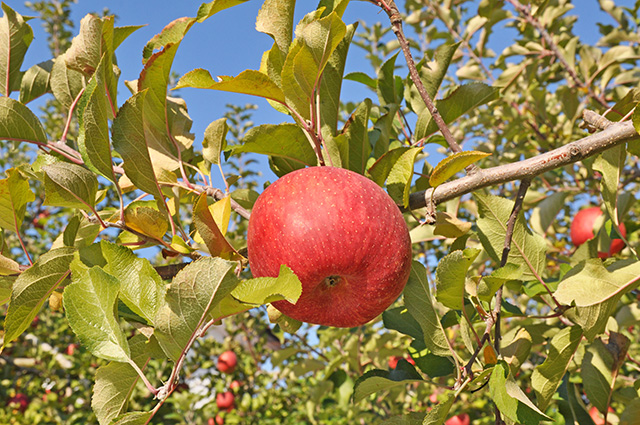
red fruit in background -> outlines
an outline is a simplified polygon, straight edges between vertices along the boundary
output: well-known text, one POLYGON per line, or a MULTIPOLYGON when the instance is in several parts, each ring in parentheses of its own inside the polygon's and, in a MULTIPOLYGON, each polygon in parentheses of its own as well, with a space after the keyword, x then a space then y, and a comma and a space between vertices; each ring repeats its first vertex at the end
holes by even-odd
MULTIPOLYGON (((591 207, 579 211, 573 219, 570 229, 570 236, 573 244, 577 247, 589 240, 595 237, 594 226, 595 222, 603 213, 600 207, 591 207)), ((613 239, 608 252, 599 252, 597 257, 604 258, 612 256, 618 253, 623 249, 625 245, 622 239, 613 239)), ((619 228, 621 234, 626 238, 626 229, 623 223, 620 223, 619 228)))
POLYGON ((17 408, 20 412, 24 413, 26 410, 30 402, 29 398, 24 394, 20 393, 17 393, 16 395, 8 399, 7 405, 9 406, 14 405, 11 407, 17 408))
POLYGON ((234 352, 229 350, 222 353, 218 358, 217 364, 218 370, 224 373, 233 373, 237 365, 237 357, 234 352))
POLYGON ((213 418, 209 418, 207 424, 208 425, 224 425, 224 418, 220 415, 216 415, 215 419, 213 418))
POLYGON ((66 354, 72 356, 74 355, 77 344, 72 344, 74 343, 70 344, 69 344, 66 349, 66 354))
POLYGON ((227 391, 225 392, 216 394, 216 403, 219 409, 225 410, 234 408, 234 403, 235 397, 231 391, 227 391))
POLYGON ((235 380, 233 381, 232 381, 230 385, 230 389, 234 390, 239 388, 241 387, 241 383, 239 381, 235 380))
POLYGON ((408 279, 411 265, 411 244, 407 227, 400 210, 389 196, 374 182, 354 172, 335 167, 311 167, 289 173, 272 184, 260 196, 254 206, 249 223, 247 246, 250 266, 254 277, 278 277, 281 264, 288 265, 302 282, 302 294, 295 305, 283 300, 272 303, 276 308, 289 317, 305 322, 336 327, 355 327, 371 321, 393 303, 401 293, 408 279))
MULTIPOLYGON (((589 410, 589 414, 595 425, 605 425, 604 417, 603 416, 595 406, 592 406, 589 410)), ((615 413, 615 411, 610 407, 609 406, 608 411, 608 412, 615 413)))
POLYGON ((470 425, 470 418, 468 414, 464 413, 450 418, 445 422, 445 425, 470 425))
MULTIPOLYGON (((404 357, 398 356, 393 356, 389 358, 388 365, 390 369, 395 369, 397 366, 398 361, 404 357)), ((410 363, 415 366, 415 362, 413 358, 409 356, 406 356, 405 359, 406 360, 410 363)))

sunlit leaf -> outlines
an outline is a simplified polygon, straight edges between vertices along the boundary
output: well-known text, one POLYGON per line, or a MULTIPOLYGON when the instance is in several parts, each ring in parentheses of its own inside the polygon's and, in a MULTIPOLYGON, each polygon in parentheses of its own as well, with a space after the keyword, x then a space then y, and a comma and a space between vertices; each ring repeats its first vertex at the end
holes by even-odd
POLYGON ((474 151, 462 151, 447 157, 438 163, 429 177, 429 182, 430 186, 435 187, 443 183, 456 174, 464 169, 469 165, 473 164, 481 159, 491 155, 490 153, 474 151))
POLYGON ((53 65, 53 59, 34 65, 25 72, 21 81, 19 102, 25 104, 51 91, 50 82, 50 78, 53 65))
POLYGON ((55 162, 57 163, 41 167, 45 174, 45 205, 68 207, 91 210, 95 204, 98 185, 97 176, 79 165, 63 162, 55 162))
POLYGON ((3 16, 0 19, 0 93, 8 98, 11 92, 18 89, 22 76, 20 69, 24 59, 27 50, 33 39, 33 30, 26 22, 29 18, 26 19, 4 3, 2 3, 3 16))
POLYGON ((15 232, 19 231, 25 215, 27 204, 35 200, 35 195, 30 189, 28 180, 15 168, 6 171, 8 178, 0 180, 0 228, 15 232))
POLYGON ((39 119, 25 106, 21 103, 8 97, 0 97, 0 138, 7 140, 13 140, 43 143, 47 143, 47 136, 43 127, 39 119))
POLYGON ((477 249, 468 248, 463 251, 460 250, 454 251, 441 259, 436 270, 436 299, 445 306, 454 309, 462 310, 464 300, 466 275, 469 268, 481 251, 477 249))

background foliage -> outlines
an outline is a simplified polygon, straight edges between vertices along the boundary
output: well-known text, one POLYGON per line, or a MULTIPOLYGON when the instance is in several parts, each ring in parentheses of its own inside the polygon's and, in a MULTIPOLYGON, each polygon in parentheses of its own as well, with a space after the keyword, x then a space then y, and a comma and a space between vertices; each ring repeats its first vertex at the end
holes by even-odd
POLYGON ((117 48, 137 27, 117 27, 108 10, 85 17, 77 28, 70 19, 71 0, 31 3, 36 19, 28 21, 3 3, 0 51, 0 168, 0 292, 2 335, 0 401, 24 393, 31 401, 23 412, 15 402, 0 405, 0 423, 203 423, 220 414, 227 423, 440 424, 453 415, 467 413, 474 423, 598 423, 587 413, 594 407, 612 423, 633 424, 640 410, 640 369, 637 229, 638 140, 629 140, 592 157, 536 175, 528 187, 513 180, 438 204, 437 226, 423 224, 435 213, 423 205, 408 212, 410 196, 463 175, 470 162, 485 169, 537 156, 590 135, 581 125, 585 109, 605 117, 600 127, 587 119, 591 132, 632 119, 638 98, 638 7, 601 0, 599 5, 616 23, 598 25, 599 43, 586 45, 576 33, 571 1, 404 1, 400 10, 418 74, 456 141, 473 154, 454 157, 409 74, 391 23, 343 22, 341 16, 349 1, 321 1, 318 9, 307 9, 301 23, 293 22, 294 1, 266 0, 255 25, 275 41, 257 69, 218 79, 202 68, 178 77, 169 71, 176 52, 190 28, 243 1, 212 1, 193 11, 194 17, 173 21, 143 48, 143 69, 118 69, 117 48), (248 212, 263 188, 263 161, 277 175, 323 162, 365 174, 384 187, 405 212, 416 260, 404 296, 377 321, 352 330, 303 325, 297 330, 269 322, 264 304, 276 292, 295 299, 300 284, 282 277, 255 291, 247 268, 236 274, 234 260, 243 263, 248 212), (225 117, 213 117, 204 134, 192 134, 186 103, 175 94, 196 88, 243 93, 267 99, 282 115, 283 124, 253 125, 254 105, 229 105, 225 117), (585 205, 602 205, 607 222, 594 240, 575 249, 567 232, 574 214, 585 205), (38 64, 23 63, 35 23, 45 25, 51 57, 38 64), (606 251, 620 221, 626 226, 628 246, 614 258, 598 259, 598 251, 606 251), (343 78, 370 89, 369 99, 339 101, 343 78), (219 373, 215 357, 229 348, 239 355, 239 366, 232 375, 219 373), (227 390, 237 381, 235 410, 220 413, 214 394, 227 390), (368 61, 359 71, 342 75, 348 53, 362 48, 368 61), (507 219, 521 202, 509 255, 503 258, 507 219), (182 310, 176 307, 184 289, 204 305, 182 310), (120 75, 131 79, 125 103, 116 103, 120 75), (514 37, 498 51, 496 39, 506 31, 514 37), (437 151, 451 159, 439 165, 428 156, 437 151), (226 187, 214 188, 210 182, 222 172, 226 187), (390 369, 391 356, 411 358, 390 369), (91 321, 99 321, 100 332, 92 332, 91 321), (97 314, 89 305, 114 314, 97 314), (134 368, 143 369, 146 386, 134 368))

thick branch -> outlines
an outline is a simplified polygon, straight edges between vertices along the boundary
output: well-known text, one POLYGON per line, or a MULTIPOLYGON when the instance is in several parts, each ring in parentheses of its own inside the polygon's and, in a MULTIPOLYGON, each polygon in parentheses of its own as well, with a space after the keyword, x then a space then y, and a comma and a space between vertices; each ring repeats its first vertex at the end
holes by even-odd
POLYGON ((524 160, 487 169, 478 170, 476 173, 438 186, 432 196, 433 189, 410 194, 409 205, 410 210, 419 209, 425 207, 433 200, 435 205, 482 188, 516 180, 531 179, 541 174, 579 161, 639 137, 631 121, 613 124, 601 132, 588 136, 551 151, 524 160))

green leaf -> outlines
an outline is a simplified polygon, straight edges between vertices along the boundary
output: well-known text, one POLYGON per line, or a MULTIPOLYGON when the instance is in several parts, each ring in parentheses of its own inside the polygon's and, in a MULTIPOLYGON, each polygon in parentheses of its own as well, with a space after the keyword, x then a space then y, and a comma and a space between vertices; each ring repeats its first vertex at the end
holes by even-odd
POLYGON ((88 14, 80 21, 80 29, 78 34, 72 41, 71 47, 67 51, 64 58, 67 67, 71 69, 82 73, 87 77, 91 77, 96 70, 103 54, 103 49, 102 37, 104 20, 92 14, 88 14))
POLYGON ((618 188, 620 181, 622 169, 624 167, 626 156, 626 148, 624 143, 611 149, 609 149, 597 156, 593 164, 593 169, 600 172, 602 176, 601 192, 605 207, 610 219, 615 223, 613 227, 617 233, 619 224, 618 197, 618 188))
POLYGON ((25 57, 27 50, 33 39, 33 30, 25 21, 31 18, 26 19, 3 2, 2 5, 3 15, 0 19, 0 93, 7 97, 15 90, 19 88, 22 75, 20 69, 25 57))
MULTIPOLYGON (((500 264, 506 232, 506 225, 514 205, 513 201, 491 195, 485 195, 478 192, 473 194, 476 200, 480 217, 477 221, 478 234, 484 249, 496 263, 500 264)), ((523 267, 523 279, 533 279, 535 274, 541 275, 546 266, 546 255, 547 245, 545 239, 532 233, 527 226, 523 213, 521 212, 516 220, 511 247, 507 262, 523 267)))
POLYGON ((210 254, 215 257, 219 257, 230 260, 242 258, 226 239, 216 223, 209 209, 206 193, 198 197, 193 206, 193 221, 196 229, 204 241, 210 254))
POLYGON ((637 420, 640 415, 640 398, 635 398, 628 403, 625 407, 624 411, 620 417, 619 425, 633 425, 637 420))
POLYGON ((502 286, 509 282, 522 280, 523 272, 523 267, 508 262, 504 267, 499 268, 493 271, 490 275, 483 278, 478 284, 477 291, 478 298, 483 301, 488 302, 495 296, 497 290, 502 286))
POLYGON ((256 30, 263 33, 270 35, 284 58, 288 51, 292 40, 293 32, 293 24, 295 5, 295 0, 266 0, 263 4, 258 14, 256 21, 256 30))
POLYGON ((526 362, 529 357, 533 343, 531 335, 525 328, 521 327, 522 328, 516 328, 508 332, 503 338, 501 353, 502 358, 509 364, 511 376, 519 372, 522 365, 526 362))
POLYGON ((50 82, 50 78, 53 65, 53 60, 48 60, 34 65, 25 72, 21 80, 19 101, 24 104, 29 102, 51 91, 50 82))
MULTIPOLYGON (((482 105, 486 104, 494 100, 498 99, 500 89, 495 87, 491 87, 483 83, 471 83, 459 87, 446 98, 437 100, 435 104, 446 124, 450 123, 467 113, 482 105)), ((420 114, 417 122, 414 137, 417 141, 438 131, 438 128, 429 111, 425 108, 420 114)))
POLYGON ((369 396, 380 391, 387 390, 396 387, 405 386, 410 383, 423 381, 420 375, 410 363, 400 361, 396 368, 390 371, 375 369, 367 372, 356 381, 354 388, 353 399, 356 404, 369 396))
MULTIPOLYGON (((436 49, 434 56, 434 61, 425 63, 420 67, 419 72, 420 78, 431 100, 436 98, 440 86, 446 74, 452 59, 460 44, 459 42, 454 44, 443 44, 436 49)), ((426 107, 424 101, 412 81, 408 78, 408 83, 405 87, 404 95, 407 103, 415 113, 419 115, 426 107)))
POLYGON ((151 419, 155 412, 129 412, 118 417, 112 420, 108 425, 147 425, 151 419))
POLYGON ((229 8, 246 2, 250 0, 215 0, 210 2, 201 4, 198 11, 197 16, 198 22, 202 22, 217 13, 228 8, 229 8))
POLYGON ((144 27, 144 25, 139 25, 135 26, 130 26, 114 27, 113 32, 113 45, 112 47, 114 51, 120 46, 120 44, 134 32, 144 27))
POLYGON ((544 236, 558 214, 565 206, 565 200, 568 195, 568 192, 555 192, 540 202, 536 207, 532 209, 530 223, 532 230, 541 235, 544 236))
POLYGON ((426 270, 424 266, 417 261, 413 261, 410 277, 404 290, 404 302, 407 309, 413 318, 419 323, 422 330, 424 341, 427 347, 435 355, 447 357, 452 355, 448 344, 444 330, 440 321, 438 312, 434 308, 426 275, 426 270))
MULTIPOLYGON (((129 363, 111 362, 109 364, 99 367, 96 372, 91 403, 92 408, 100 425, 108 424, 116 417, 126 412, 129 399, 140 377, 129 363)), ((148 341, 143 335, 137 334, 128 341, 132 359, 143 371, 151 356, 148 341)))
POLYGON ((3 347, 14 340, 28 328, 44 303, 54 291, 69 274, 69 265, 73 257, 73 248, 66 247, 52 250, 40 256, 36 262, 19 276, 13 285, 13 290, 4 325, 5 332, 3 343, 3 347))
POLYGON ((582 329, 578 326, 570 326, 561 330, 549 341, 547 353, 547 357, 543 364, 536 367, 531 377, 531 383, 536 395, 537 404, 540 409, 545 410, 559 386, 579 345, 583 335, 582 329))
POLYGON ((409 200, 409 193, 411 186, 415 161, 418 154, 422 151, 422 147, 401 147, 390 150, 386 153, 373 164, 369 170, 369 172, 375 182, 381 185, 386 181, 388 192, 395 202, 407 207, 409 200))
POLYGON ((36 143, 47 143, 47 136, 43 127, 37 116, 21 103, 13 99, 6 97, 0 97, 0 138, 6 140, 11 140, 26 141, 36 143))
POLYGON ((35 194, 30 190, 28 179, 23 176, 17 169, 13 168, 6 171, 8 178, 0 180, 0 228, 12 231, 18 233, 20 229, 26 210, 27 204, 35 200, 35 194))
POLYGON ((394 74, 395 68, 395 62, 399 53, 398 51, 397 53, 390 57, 380 68, 377 75, 377 80, 376 89, 381 106, 392 104, 400 104, 400 94, 396 90, 395 78, 394 74))
POLYGON ((614 378, 613 373, 613 357, 603 342, 598 338, 591 344, 587 348, 582 361, 581 370, 581 375, 583 379, 583 384, 585 392, 590 402, 602 412, 606 411, 610 396, 613 390, 612 386, 614 378))
POLYGON ((219 319, 269 303, 281 300, 286 300, 294 304, 297 302, 302 292, 302 288, 301 283, 295 274, 286 266, 282 264, 278 278, 267 277, 250 279, 241 281, 235 289, 212 310, 211 315, 214 319, 219 319))
MULTIPOLYGON (((425 416, 425 412, 411 412, 400 416, 394 416, 386 419, 382 422, 379 423, 379 425, 422 425, 425 416)), ((442 425, 442 422, 439 422, 438 425, 442 425)))
POLYGON ((361 83, 370 88, 376 91, 377 85, 377 80, 371 77, 363 72, 351 72, 344 76, 344 79, 361 83))
POLYGON ((604 332, 609 317, 613 314, 622 295, 638 286, 638 281, 640 274, 640 262, 629 260, 619 261, 604 268, 600 259, 592 259, 578 265, 565 275, 554 295, 559 302, 569 305, 573 303, 578 307, 568 310, 565 314, 573 321, 582 327, 587 338, 591 341, 599 334, 604 332))
POLYGON ((121 362, 128 362, 130 358, 130 351, 128 343, 123 331, 120 327, 116 313, 116 305, 120 285, 117 279, 100 268, 96 266, 88 268, 77 259, 71 263, 72 277, 72 283, 65 288, 63 300, 65 312, 71 327, 82 343, 94 356, 109 360, 121 362))
POLYGON ((91 211, 95 205, 98 186, 97 178, 93 173, 78 165, 64 162, 57 162, 55 163, 41 167, 45 174, 45 191, 46 195, 44 205, 78 208, 91 211))
POLYGON ((285 103, 284 93, 267 75, 259 71, 253 70, 245 70, 236 77, 224 76, 220 76, 218 81, 214 80, 209 72, 203 69, 195 69, 182 76, 175 88, 178 89, 188 87, 204 89, 208 89, 245 94, 261 97, 281 103, 285 103))
POLYGON ((591 425, 595 425, 592 419, 587 411, 584 403, 582 399, 582 393, 577 389, 575 385, 569 382, 567 374, 565 376, 559 389, 560 400, 557 401, 559 411, 565 419, 565 423, 570 424, 591 425))
POLYGON ((139 258, 128 248, 104 241, 100 242, 102 253, 107 262, 104 270, 118 280, 120 284, 119 298, 135 313, 146 319, 149 324, 153 325, 153 321, 158 310, 164 302, 166 291, 166 287, 161 278, 147 259, 139 258))
POLYGON ((439 377, 448 376, 454 373, 455 369, 455 365, 451 357, 443 357, 434 355, 426 346, 423 341, 423 337, 421 335, 419 339, 412 341, 409 348, 409 352, 414 361, 416 366, 424 373, 432 379, 439 377))
MULTIPOLYGON (((372 150, 368 135, 368 126, 369 116, 372 105, 372 101, 368 98, 361 102, 345 124, 341 133, 346 138, 348 146, 347 165, 350 170, 364 175, 367 163, 372 150)), ((380 185, 384 183, 384 182, 378 184, 380 185)))
POLYGON ((346 33, 340 43, 331 55, 322 74, 322 78, 320 84, 320 112, 322 130, 323 134, 327 134, 333 135, 337 134, 338 117, 340 106, 340 97, 345 65, 348 51, 354 34, 357 27, 357 23, 346 26, 346 33))
POLYGON ((141 130, 144 126, 144 99, 148 92, 142 91, 128 99, 120 109, 112 125, 114 149, 119 153, 123 160, 122 166, 126 174, 136 187, 152 195, 159 201, 164 199, 159 185, 150 154, 147 135, 141 130))
POLYGON ((106 73, 113 71, 105 69, 107 63, 111 65, 110 61, 107 62, 105 53, 79 101, 77 110, 79 126, 78 141, 78 149, 87 167, 94 172, 115 183, 116 181, 111 160, 112 155, 111 150, 109 131, 109 118, 112 113, 107 110, 108 98, 105 90, 106 78, 106 73))
POLYGON ((61 104, 65 108, 69 109, 84 87, 85 76, 78 71, 67 68, 64 54, 56 58, 51 71, 50 82, 52 92, 54 96, 61 104))
POLYGON ((401 333, 412 337, 413 339, 422 340, 424 337, 422 329, 420 325, 413 317, 405 307, 396 307, 394 308, 390 308, 383 312, 382 317, 385 328, 395 330, 401 333))
POLYGON ((296 168, 302 168, 305 166, 317 165, 317 158, 315 153, 309 142, 300 127, 294 124, 285 123, 277 125, 262 125, 254 127, 248 131, 243 139, 242 144, 233 148, 233 154, 250 152, 279 157, 291 164, 296 168))
POLYGON ((0 276, 5 276, 20 273, 20 268, 18 263, 11 259, 4 256, 0 253, 0 276))
POLYGON ((447 238, 458 238, 468 233, 472 226, 471 222, 465 222, 460 220, 454 215, 447 212, 437 211, 436 214, 436 221, 435 226, 433 229, 433 234, 443 236, 447 238))
POLYGON ((215 121, 214 121, 207 126, 204 135, 202 152, 203 158, 213 164, 220 164, 220 157, 221 153, 226 147, 226 135, 228 131, 228 126, 225 118, 221 118, 215 121))
POLYGON ((317 12, 311 12, 296 29, 296 38, 290 48, 283 66, 282 75, 282 88, 288 105, 298 112, 303 119, 310 119, 310 106, 320 82, 321 76, 331 56, 345 36, 346 32, 346 26, 335 12, 319 19, 315 18, 317 12))
POLYGON ((422 425, 442 425, 449 414, 451 408, 456 398, 454 395, 449 394, 446 400, 440 402, 429 411, 423 420, 422 425))
POLYGON ((438 163, 432 172, 429 178, 429 183, 431 187, 436 187, 443 183, 453 176, 467 167, 483 158, 492 155, 489 153, 474 151, 464 151, 456 153, 447 157, 438 163))
POLYGON ((234 273, 237 263, 223 260, 219 258, 204 257, 189 264, 175 276, 167 291, 166 302, 159 310, 154 320, 156 326, 155 335, 164 351, 175 362, 190 342, 192 337, 209 318, 210 311, 216 307, 220 301, 230 294, 240 282, 234 273))
POLYGON ((469 248, 463 251, 459 250, 450 253, 439 261, 436 271, 436 299, 445 306, 454 309, 461 310, 464 305, 465 284, 467 271, 482 250, 469 248))
POLYGON ((526 425, 537 425, 543 420, 551 420, 531 402, 515 381, 509 375, 509 367, 504 361, 500 361, 494 368, 489 381, 490 393, 492 399, 502 414, 514 422, 526 425))
POLYGON ((16 276, 0 276, 0 307, 10 301, 13 285, 17 278, 16 276))

